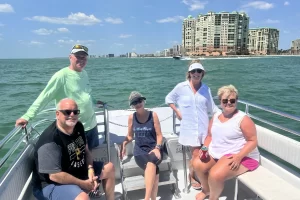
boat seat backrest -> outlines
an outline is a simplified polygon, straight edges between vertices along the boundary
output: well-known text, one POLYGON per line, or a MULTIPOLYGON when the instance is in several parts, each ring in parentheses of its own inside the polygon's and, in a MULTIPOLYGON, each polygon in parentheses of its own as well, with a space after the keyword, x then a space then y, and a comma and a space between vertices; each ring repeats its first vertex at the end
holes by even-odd
MULTIPOLYGON (((92 154, 94 159, 94 161, 101 161, 105 163, 109 162, 108 161, 107 149, 107 145, 105 144, 100 144, 100 145, 92 150, 92 154)), ((118 149, 116 149, 114 145, 111 145, 110 148, 111 157, 111 161, 114 165, 115 169, 115 177, 116 179, 120 179, 121 175, 120 174, 120 165, 119 160, 118 149)))
POLYGON ((258 146, 262 148, 267 151, 291 164, 299 169, 300 169, 300 142, 270 130, 258 125, 256 125, 258 141, 258 146))
MULTIPOLYGON (((178 161, 182 161, 183 159, 182 149, 182 145, 179 143, 178 142, 178 138, 169 138, 171 139, 167 139, 166 144, 168 155, 170 158, 172 162, 178 161)), ((189 148, 186 148, 186 152, 187 154, 186 159, 191 159, 191 154, 189 148)))
MULTIPOLYGON (((21 151, 20 155, 17 156, 17 159, 15 163, 11 166, 10 167, 2 177, 0 181, 0 198, 1 200, 18 199, 21 192, 32 172, 34 165, 34 145, 30 144, 29 145, 25 147, 25 151, 21 151)), ((31 183, 30 185, 29 183, 28 188, 25 188, 25 192, 23 197, 19 199, 30 199, 31 197, 32 192, 31 183)))

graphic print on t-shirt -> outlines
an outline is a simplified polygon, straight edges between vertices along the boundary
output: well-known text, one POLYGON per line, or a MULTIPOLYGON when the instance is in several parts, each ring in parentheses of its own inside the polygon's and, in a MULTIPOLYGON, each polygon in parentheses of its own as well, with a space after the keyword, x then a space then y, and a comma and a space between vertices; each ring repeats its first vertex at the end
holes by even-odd
POLYGON ((77 139, 68 144, 67 149, 68 147, 68 150, 69 158, 71 162, 71 166, 75 168, 78 168, 82 166, 85 162, 85 145, 82 136, 80 136, 76 138, 77 139))
POLYGON ((144 127, 140 128, 142 127, 136 127, 138 128, 134 128, 134 132, 136 136, 137 137, 141 137, 139 138, 146 137, 150 136, 152 129, 153 128, 144 127))

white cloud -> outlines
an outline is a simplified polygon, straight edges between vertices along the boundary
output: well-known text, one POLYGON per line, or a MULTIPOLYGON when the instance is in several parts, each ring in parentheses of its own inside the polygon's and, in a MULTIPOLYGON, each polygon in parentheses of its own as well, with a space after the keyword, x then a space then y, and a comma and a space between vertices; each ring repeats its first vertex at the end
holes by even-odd
POLYGON ((148 21, 144 21, 145 24, 150 24, 152 23, 148 21))
POLYGON ((283 33, 288 34, 290 33, 290 31, 284 30, 283 33))
POLYGON ((1 12, 5 13, 9 13, 14 12, 14 11, 13 7, 9 4, 0 4, 0 14, 1 12))
POLYGON ((58 28, 57 31, 63 33, 71 32, 66 28, 58 28))
POLYGON ((84 13, 79 12, 77 13, 72 13, 67 17, 62 18, 60 17, 56 17, 38 16, 34 16, 30 18, 31 17, 24 18, 27 20, 44 22, 49 23, 58 24, 77 25, 86 25, 84 26, 93 25, 101 22, 101 20, 97 18, 93 15, 87 15, 84 13))
POLYGON ((249 24, 255 24, 255 22, 254 21, 250 21, 249 24))
POLYGON ((263 1, 255 1, 248 3, 242 6, 242 8, 253 8, 257 9, 266 10, 273 8, 275 6, 271 3, 270 3, 263 1))
POLYGON ((57 41, 59 44, 63 44, 72 45, 77 44, 90 45, 96 42, 94 41, 96 40, 75 40, 69 39, 67 40, 61 39, 57 41))
POLYGON ((55 30, 48 29, 50 30, 43 28, 39 28, 41 29, 33 30, 32 32, 38 35, 48 35, 56 33, 66 33, 70 31, 66 28, 58 28, 57 31, 55 30))
POLYGON ((264 22, 272 24, 279 23, 281 22, 278 20, 277 20, 268 19, 264 22))
POLYGON ((286 6, 290 5, 291 4, 287 1, 285 1, 284 4, 286 6))
POLYGON ((123 23, 122 19, 118 18, 113 18, 109 17, 104 20, 108 23, 117 24, 122 24, 123 23))
POLYGON ((38 35, 49 35, 55 32, 52 30, 48 30, 44 28, 39 28, 41 29, 33 30, 32 32, 38 35))
POLYGON ((173 17, 168 17, 163 19, 157 20, 155 21, 158 23, 171 23, 169 22, 175 23, 179 21, 181 21, 185 18, 182 16, 175 16, 173 17))
POLYGON ((125 44, 118 43, 114 43, 114 45, 119 46, 123 46, 125 44))
POLYGON ((30 40, 29 45, 43 45, 44 43, 43 42, 35 41, 31 41, 30 40))
POLYGON ((133 36, 129 34, 128 34, 122 34, 118 37, 121 38, 128 38, 133 36))
POLYGON ((0 27, 3 27, 5 25, 1 23, 0 22, 0 27))
POLYGON ((2 34, 0 32, 0 40, 2 40, 2 34))
POLYGON ((198 0, 182 0, 182 4, 183 3, 188 6, 189 6, 189 10, 193 11, 195 10, 204 9, 206 4, 208 3, 207 1, 201 2, 198 0))

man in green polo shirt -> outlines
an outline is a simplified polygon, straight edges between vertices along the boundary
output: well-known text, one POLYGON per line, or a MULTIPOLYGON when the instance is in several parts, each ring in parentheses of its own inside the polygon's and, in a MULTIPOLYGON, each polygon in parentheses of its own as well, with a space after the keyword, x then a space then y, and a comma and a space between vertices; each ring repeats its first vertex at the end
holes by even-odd
POLYGON ((82 45, 74 45, 69 55, 70 65, 60 70, 53 75, 44 89, 33 103, 28 110, 20 119, 16 120, 16 126, 21 126, 25 127, 29 120, 33 119, 50 101, 55 100, 55 104, 56 103, 65 98, 70 98, 74 100, 78 105, 81 112, 79 120, 81 121, 84 126, 85 131, 89 148, 92 149, 99 145, 97 125, 96 118, 93 107, 95 102, 93 100, 91 94, 91 88, 88 77, 87 73, 84 69, 87 63, 88 53, 88 48, 82 45))

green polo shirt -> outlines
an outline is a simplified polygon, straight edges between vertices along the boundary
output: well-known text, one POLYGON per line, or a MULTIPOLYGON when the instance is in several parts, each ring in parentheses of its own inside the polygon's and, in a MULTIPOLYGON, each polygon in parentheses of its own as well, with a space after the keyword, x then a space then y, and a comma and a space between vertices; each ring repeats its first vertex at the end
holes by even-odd
POLYGON ((94 105, 93 100, 91 94, 91 88, 88 76, 86 71, 79 72, 72 70, 68 67, 62 69, 55 73, 49 81, 47 85, 27 111, 26 114, 21 117, 22 118, 29 121, 35 117, 50 101, 55 100, 55 105, 62 99, 66 98, 70 98, 74 100, 77 104, 81 112, 79 116, 79 119, 82 123, 84 125, 85 131, 91 130, 93 128, 97 125, 96 118, 93 105, 94 105))

